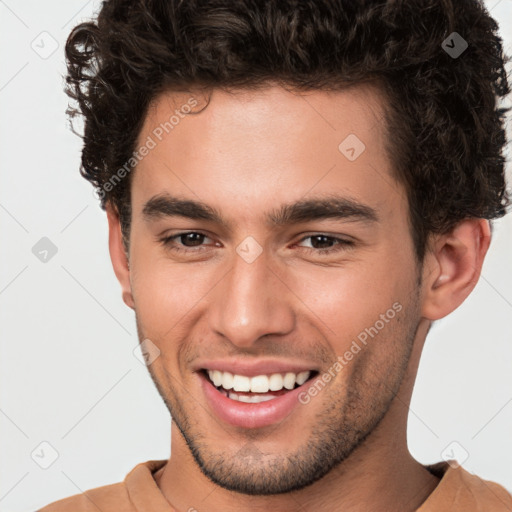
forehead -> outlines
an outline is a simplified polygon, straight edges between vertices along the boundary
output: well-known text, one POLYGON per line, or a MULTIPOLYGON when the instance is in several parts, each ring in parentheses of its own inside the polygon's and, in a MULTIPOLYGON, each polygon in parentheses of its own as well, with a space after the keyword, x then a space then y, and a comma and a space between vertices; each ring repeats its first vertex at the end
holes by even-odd
POLYGON ((298 147, 286 145, 288 141, 304 143, 308 146, 314 145, 315 137, 329 135, 326 143, 332 139, 336 142, 342 135, 352 133, 377 150, 385 131, 384 113, 385 99, 379 88, 363 84, 336 91, 315 90, 302 92, 286 90, 278 85, 256 90, 237 89, 229 91, 214 88, 207 105, 205 96, 198 92, 166 92, 155 98, 150 106, 140 136, 156 131, 159 141, 172 133, 175 140, 182 137, 194 142, 202 141, 223 148, 227 145, 243 149, 246 156, 251 147, 259 153, 259 148, 276 149, 283 152, 290 148, 296 153, 298 147), (278 134, 278 139, 269 140, 269 134, 278 134), (180 112, 194 111, 191 115, 183 116, 180 112), (197 104, 196 108, 190 108, 190 104, 197 104), (253 135, 248 141, 246 134, 253 135), (189 136, 194 132, 194 138, 189 136))
POLYGON ((198 200, 216 207, 220 206, 227 216, 249 218, 259 210, 268 211, 274 207, 310 195, 343 194, 354 199, 372 203, 374 207, 401 200, 401 187, 392 177, 386 146, 387 138, 384 119, 384 99, 377 89, 369 86, 360 86, 338 91, 291 92, 276 85, 256 91, 238 90, 232 91, 214 90, 206 107, 204 96, 197 93, 165 93, 156 98, 149 110, 138 140, 138 146, 149 144, 151 148, 137 166, 133 176, 132 199, 134 210, 142 211, 145 202, 152 196, 163 193, 198 200), (186 115, 190 110, 201 112, 186 115))

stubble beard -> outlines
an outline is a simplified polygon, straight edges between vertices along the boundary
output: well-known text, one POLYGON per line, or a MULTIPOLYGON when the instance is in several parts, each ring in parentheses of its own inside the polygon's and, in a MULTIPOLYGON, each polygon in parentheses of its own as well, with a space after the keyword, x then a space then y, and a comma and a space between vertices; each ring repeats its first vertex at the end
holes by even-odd
MULTIPOLYGON (((381 363, 372 359, 372 351, 366 347, 349 363, 355 365, 350 378, 342 387, 333 385, 327 386, 308 404, 298 406, 307 408, 321 399, 324 406, 323 412, 311 407, 310 421, 315 419, 316 423, 311 429, 311 433, 295 451, 287 452, 285 446, 281 453, 265 453, 258 446, 257 434, 247 432, 248 439, 236 453, 227 453, 214 447, 208 437, 209 425, 194 421, 194 407, 187 409, 190 398, 175 392, 182 386, 173 384, 173 379, 161 365, 165 378, 160 380, 156 375, 154 367, 148 367, 151 377, 171 416, 202 473, 216 484, 225 489, 247 495, 277 495, 302 489, 314 483, 342 464, 372 433, 387 413, 399 389, 406 372, 419 323, 417 313, 417 301, 413 302, 389 336, 394 336, 395 353, 383 372, 381 363)), ((212 419, 210 424, 217 428, 219 423, 212 419)), ((226 438, 230 437, 226 427, 226 438)))

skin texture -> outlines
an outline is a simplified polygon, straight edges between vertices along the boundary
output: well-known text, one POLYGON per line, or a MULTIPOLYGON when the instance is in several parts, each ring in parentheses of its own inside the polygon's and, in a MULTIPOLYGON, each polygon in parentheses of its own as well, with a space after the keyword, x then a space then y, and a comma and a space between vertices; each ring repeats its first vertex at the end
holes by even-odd
MULTIPOLYGON (((137 166, 132 178, 132 223, 128 258, 124 251, 117 212, 108 207, 111 258, 126 304, 135 310, 140 341, 150 339, 161 352, 148 369, 173 418, 171 433, 172 455, 168 464, 154 476, 160 488, 175 510, 222 511, 249 510, 375 510, 412 511, 422 504, 439 481, 408 454, 406 434, 408 408, 423 344, 431 322, 447 315, 462 303, 476 284, 490 239, 489 224, 484 219, 467 219, 448 234, 435 236, 422 267, 416 263, 408 220, 408 203, 403 187, 393 179, 382 118, 384 101, 375 88, 359 87, 337 92, 316 91, 298 94, 273 85, 259 91, 213 92, 209 106, 197 115, 185 116, 137 166), (396 302, 403 307, 308 404, 297 406, 282 422, 261 428, 233 427, 215 416, 207 403, 194 368, 201 359, 237 358, 250 362, 262 357, 305 362, 325 373, 365 329, 374 325, 396 302), (370 206, 378 213, 378 223, 351 219, 324 219, 269 228, 265 213, 300 199, 322 198, 334 193, 370 206), (150 198, 162 194, 203 202, 218 210, 230 226, 175 216, 144 219, 143 207, 150 198), (350 134, 356 134, 367 148, 352 162, 337 147, 350 134), (236 252, 238 244, 251 235, 263 251, 251 264, 236 252), (206 234, 195 242, 177 237, 172 244, 184 250, 176 253, 160 239, 185 231, 206 234), (315 234, 352 240, 351 247, 315 238, 315 234), (334 246, 339 249, 324 256, 320 251, 334 246)), ((155 99, 138 138, 141 143, 191 95, 166 93, 155 99)))

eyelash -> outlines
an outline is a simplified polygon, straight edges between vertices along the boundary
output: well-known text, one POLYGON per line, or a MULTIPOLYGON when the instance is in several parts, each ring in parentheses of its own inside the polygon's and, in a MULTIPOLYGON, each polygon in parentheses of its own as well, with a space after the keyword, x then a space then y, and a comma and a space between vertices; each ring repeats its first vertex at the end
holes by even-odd
MULTIPOLYGON (((316 249, 312 247, 301 247, 302 249, 306 249, 307 252, 314 252, 321 255, 328 255, 334 252, 340 251, 344 249, 351 248, 354 244, 354 242, 340 238, 331 236, 321 233, 305 236, 298 243, 302 242, 309 238, 324 237, 336 243, 334 246, 327 249, 316 249)), ((167 248, 177 253, 196 252, 202 251, 204 249, 187 248, 185 249, 174 245, 174 240, 186 235, 195 234, 209 238, 207 235, 198 231, 190 231, 188 232, 182 232, 166 237, 160 239, 160 242, 167 248)), ((195 246, 200 248, 203 246, 195 246)))

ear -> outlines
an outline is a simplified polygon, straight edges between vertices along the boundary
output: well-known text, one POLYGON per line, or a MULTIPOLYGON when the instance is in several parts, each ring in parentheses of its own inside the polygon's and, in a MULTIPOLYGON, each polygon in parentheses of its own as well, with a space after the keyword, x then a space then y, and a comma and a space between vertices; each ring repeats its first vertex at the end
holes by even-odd
POLYGON ((128 306, 134 310, 134 302, 131 289, 129 261, 123 244, 121 226, 118 214, 110 204, 106 206, 109 229, 109 250, 114 272, 121 286, 123 302, 128 306))
POLYGON ((491 239, 489 222, 484 219, 473 218, 463 220, 448 233, 436 237, 426 255, 423 268, 422 305, 422 316, 431 320, 436 320, 444 317, 457 308, 468 296, 474 288, 479 279, 484 259, 490 244, 491 239))

